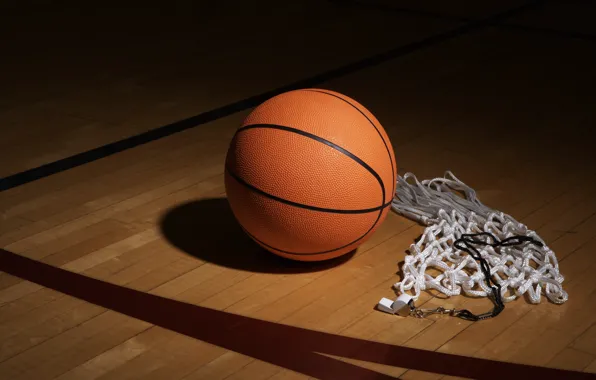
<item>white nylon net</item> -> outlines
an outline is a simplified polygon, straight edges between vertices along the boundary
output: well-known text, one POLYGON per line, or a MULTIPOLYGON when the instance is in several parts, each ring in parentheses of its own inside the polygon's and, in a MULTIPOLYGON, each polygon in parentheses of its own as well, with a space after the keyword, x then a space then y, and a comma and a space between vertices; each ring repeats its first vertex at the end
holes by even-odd
POLYGON ((494 248, 490 246, 478 247, 481 256, 488 262, 492 278, 501 285, 503 302, 511 301, 527 293, 529 300, 533 303, 540 303, 542 292, 552 302, 558 304, 566 302, 568 297, 562 286, 564 278, 559 272, 558 263, 554 253, 535 232, 505 213, 490 209, 479 201, 474 190, 459 180, 450 172, 446 172, 444 178, 420 181, 411 173, 398 177, 397 189, 392 204, 393 211, 427 226, 420 240, 411 246, 402 269, 404 278, 393 286, 400 293, 408 293, 415 301, 424 290, 434 289, 448 296, 464 294, 471 296, 484 297, 491 292, 485 281, 478 262, 468 254, 453 247, 453 242, 464 234, 488 232, 500 240, 516 235, 528 236, 542 243, 542 247, 531 244, 494 248), (407 179, 413 179, 415 183, 409 183, 407 179), (433 276, 429 271, 439 273, 433 276), (455 192, 463 192, 462 197, 455 192))

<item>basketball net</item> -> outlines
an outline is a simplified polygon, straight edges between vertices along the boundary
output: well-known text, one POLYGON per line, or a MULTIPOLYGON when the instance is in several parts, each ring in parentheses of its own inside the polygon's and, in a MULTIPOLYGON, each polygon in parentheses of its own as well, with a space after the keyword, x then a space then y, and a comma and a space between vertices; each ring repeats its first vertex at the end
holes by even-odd
POLYGON ((514 300, 526 294, 531 303, 538 304, 543 293, 552 303, 561 304, 567 301, 568 297, 562 286, 564 278, 559 272, 558 262, 554 253, 537 234, 509 215, 489 208, 479 201, 474 190, 462 182, 448 171, 444 177, 420 182, 411 172, 398 177, 397 189, 392 204, 392 209, 399 214, 427 226, 418 241, 411 245, 402 268, 403 278, 393 286, 399 297, 395 302, 382 298, 378 308, 387 312, 420 317, 432 312, 447 313, 473 320, 485 319, 495 316, 504 308, 502 303, 514 300), (492 313, 476 316, 468 311, 446 310, 442 308, 424 311, 413 307, 423 291, 432 289, 450 297, 462 294, 474 297, 491 297, 496 306, 492 313))

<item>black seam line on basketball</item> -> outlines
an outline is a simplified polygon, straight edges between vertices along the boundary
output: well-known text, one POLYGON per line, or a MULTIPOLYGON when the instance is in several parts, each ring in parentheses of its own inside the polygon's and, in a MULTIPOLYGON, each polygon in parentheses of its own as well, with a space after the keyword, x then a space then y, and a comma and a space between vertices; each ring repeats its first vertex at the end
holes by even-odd
POLYGON ((251 129, 270 129, 281 130, 297 134, 309 138, 326 145, 334 149, 350 158, 359 164, 372 174, 378 182, 381 188, 382 196, 381 204, 378 208, 383 208, 385 203, 385 196, 386 194, 383 180, 377 172, 364 161, 344 148, 332 142, 321 137, 299 129, 291 127, 272 124, 250 124, 252 125, 247 125, 237 130, 235 135, 251 129))
POLYGON ((391 167, 392 183, 392 198, 395 194, 395 189, 396 183, 394 162, 387 144, 381 133, 373 121, 363 112, 357 107, 353 104, 347 100, 340 97, 334 94, 328 92, 324 90, 310 89, 306 89, 307 91, 316 92, 332 96, 347 103, 363 115, 369 122, 377 132, 383 143, 385 147, 387 153, 389 157, 391 167))
POLYGON ((239 183, 253 191, 268 198, 269 198, 288 205, 309 210, 322 212, 344 214, 362 214, 374 212, 381 210, 391 205, 391 201, 380 206, 366 209, 337 209, 327 208, 309 205, 296 202, 273 195, 248 183, 241 178, 228 167, 224 168, 231 177, 235 179, 239 183))
POLYGON ((274 96, 289 91, 313 86, 333 79, 337 79, 362 70, 379 65, 390 60, 430 47, 493 24, 498 21, 511 17, 521 12, 529 10, 545 3, 545 0, 535 0, 492 15, 482 19, 473 21, 446 31, 431 35, 409 44, 401 45, 391 49, 345 65, 248 98, 169 124, 108 144, 5 177, 0 179, 0 192, 54 175, 147 143, 223 118, 255 106, 274 96))
MULTIPOLYGON (((371 226, 366 232, 356 239, 344 245, 334 249, 330 250, 317 252, 307 253, 293 252, 280 249, 272 246, 262 241, 252 234, 245 228, 241 226, 244 231, 250 236, 257 241, 265 246, 283 253, 295 255, 299 256, 314 255, 324 254, 332 252, 339 250, 356 243, 368 234, 377 224, 382 214, 384 208, 390 206, 392 202, 389 202, 380 209, 378 214, 374 222, 371 226)), ((225 171, 235 180, 251 189, 264 195, 270 195, 260 190, 255 188, 244 181, 242 181, 239 177, 235 176, 230 169, 226 167, 225 171)), ((275 196, 271 198, 276 200, 281 201, 279 198, 275 196)))
POLYGON ((392 157, 388 145, 377 126, 375 124, 366 114, 351 102, 341 97, 323 90, 311 89, 306 89, 306 91, 315 92, 323 94, 334 97, 348 104, 355 109, 366 118, 373 127, 381 139, 383 143, 390 160, 392 179, 392 189, 395 181, 395 170, 392 157))
POLYGON ((363 234, 356 239, 352 241, 337 248, 332 249, 324 251, 314 252, 306 252, 302 253, 283 250, 272 246, 264 242, 256 237, 252 234, 245 228, 241 226, 245 233, 255 240, 269 248, 276 250, 283 253, 288 254, 299 256, 311 256, 329 253, 342 249, 356 243, 363 238, 372 231, 379 221, 383 211, 380 211, 371 227, 363 234))

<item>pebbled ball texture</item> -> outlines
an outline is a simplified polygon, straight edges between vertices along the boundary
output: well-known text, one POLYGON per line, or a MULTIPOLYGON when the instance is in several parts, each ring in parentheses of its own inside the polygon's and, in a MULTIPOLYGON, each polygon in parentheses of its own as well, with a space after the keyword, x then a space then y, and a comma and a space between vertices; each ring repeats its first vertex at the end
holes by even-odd
POLYGON ((235 217, 249 236, 266 249, 278 255, 299 261, 319 261, 334 258, 352 251, 369 239, 386 217, 395 191, 397 172, 393 148, 385 131, 376 118, 355 100, 336 92, 319 89, 302 89, 281 94, 268 100, 253 110, 233 137, 226 158, 225 184, 228 200, 235 217))

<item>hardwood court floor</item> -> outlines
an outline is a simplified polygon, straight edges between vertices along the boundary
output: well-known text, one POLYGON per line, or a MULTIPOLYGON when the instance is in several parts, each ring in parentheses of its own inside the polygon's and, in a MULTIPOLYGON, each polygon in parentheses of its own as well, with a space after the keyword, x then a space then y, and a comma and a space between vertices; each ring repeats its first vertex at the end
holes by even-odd
MULTIPOLYGON (((60 6, 43 0, 1 5, 3 45, 0 109, 0 174, 15 185, 0 194, 0 270, 0 379, 259 379, 358 378, 375 374, 414 379, 488 376, 515 363, 596 374, 596 187, 592 130, 596 125, 596 51, 595 4, 588 1, 548 1, 469 28, 468 24, 520 6, 522 1, 448 2, 373 1, 351 2, 177 2, 171 5, 128 5, 106 2, 89 9, 75 2, 60 6), (393 297, 391 285, 399 280, 398 264, 423 227, 393 213, 354 256, 330 263, 302 265, 277 259, 257 248, 238 228, 226 203, 222 161, 233 132, 259 99, 250 97, 296 82, 342 92, 364 104, 382 122, 394 145, 400 175, 410 170, 420 178, 438 177, 448 169, 477 190, 481 202, 508 213, 538 232, 556 253, 570 301, 558 307, 545 301, 533 306, 523 299, 510 303, 498 318, 477 323, 447 317, 401 318, 372 310, 381 297, 393 297), (53 162, 166 125, 169 132, 190 123, 201 125, 105 156, 114 146, 61 163, 72 168, 65 170, 53 162), (47 164, 27 177, 17 174, 47 164), (433 352, 464 356, 435 356, 433 352), (388 344, 366 346, 365 341, 388 344)), ((419 305, 464 308, 481 313, 491 307, 489 300, 458 297, 443 299, 424 294, 419 305)), ((528 377, 527 367, 511 367, 528 377)))

